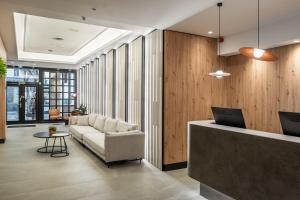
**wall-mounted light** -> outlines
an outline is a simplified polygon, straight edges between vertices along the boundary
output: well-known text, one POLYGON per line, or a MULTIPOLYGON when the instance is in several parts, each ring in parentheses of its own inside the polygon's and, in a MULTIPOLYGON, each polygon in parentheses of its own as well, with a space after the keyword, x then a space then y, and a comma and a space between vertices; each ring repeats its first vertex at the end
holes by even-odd
POLYGON ((208 31, 208 34, 211 34, 209 35, 213 34, 213 31, 208 31))
POLYGON ((230 76, 232 74, 222 71, 224 70, 216 70, 218 71, 209 73, 209 75, 217 78, 220 79, 227 76, 230 76))

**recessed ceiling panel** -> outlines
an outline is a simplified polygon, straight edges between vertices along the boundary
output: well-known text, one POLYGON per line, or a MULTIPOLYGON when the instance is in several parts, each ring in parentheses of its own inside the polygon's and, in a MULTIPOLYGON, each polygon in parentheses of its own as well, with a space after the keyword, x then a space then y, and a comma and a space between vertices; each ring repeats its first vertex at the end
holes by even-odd
POLYGON ((61 20, 30 15, 26 15, 25 22, 24 50, 25 52, 42 53, 53 54, 57 55, 72 56, 79 50, 104 31, 107 27, 86 24, 75 22, 61 20))

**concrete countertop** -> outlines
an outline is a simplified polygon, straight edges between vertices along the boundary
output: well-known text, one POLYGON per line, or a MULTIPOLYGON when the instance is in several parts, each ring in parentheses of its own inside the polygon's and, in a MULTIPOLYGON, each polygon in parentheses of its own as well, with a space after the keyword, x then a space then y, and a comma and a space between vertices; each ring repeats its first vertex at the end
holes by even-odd
POLYGON ((215 121, 213 120, 202 120, 200 121, 192 121, 188 122, 188 125, 197 125, 212 128, 224 130, 241 133, 251 135, 263 137, 273 139, 281 140, 291 142, 300 143, 300 137, 291 136, 287 135, 280 134, 254 130, 250 129, 246 129, 228 126, 215 124, 215 121))

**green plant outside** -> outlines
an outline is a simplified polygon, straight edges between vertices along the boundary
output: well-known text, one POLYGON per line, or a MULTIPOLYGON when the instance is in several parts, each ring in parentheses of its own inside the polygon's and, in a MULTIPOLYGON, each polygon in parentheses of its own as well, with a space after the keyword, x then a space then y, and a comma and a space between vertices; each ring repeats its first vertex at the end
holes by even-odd
POLYGON ((0 57, 0 78, 5 78, 6 76, 7 71, 7 67, 3 59, 0 57))

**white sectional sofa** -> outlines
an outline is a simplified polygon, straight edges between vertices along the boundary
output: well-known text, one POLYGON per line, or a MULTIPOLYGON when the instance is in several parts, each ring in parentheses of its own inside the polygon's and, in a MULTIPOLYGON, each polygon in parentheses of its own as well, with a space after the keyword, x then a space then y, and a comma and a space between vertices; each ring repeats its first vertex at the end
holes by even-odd
POLYGON ((97 155, 103 159, 109 167, 111 162, 117 161, 143 159, 144 157, 144 142, 145 138, 144 133, 138 130, 138 125, 130 124, 126 122, 106 117, 101 115, 95 114, 91 114, 86 116, 72 116, 69 121, 70 126, 69 130, 73 138, 77 140, 92 151, 97 155))

